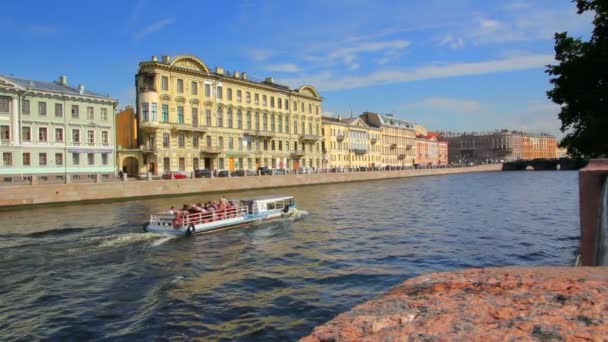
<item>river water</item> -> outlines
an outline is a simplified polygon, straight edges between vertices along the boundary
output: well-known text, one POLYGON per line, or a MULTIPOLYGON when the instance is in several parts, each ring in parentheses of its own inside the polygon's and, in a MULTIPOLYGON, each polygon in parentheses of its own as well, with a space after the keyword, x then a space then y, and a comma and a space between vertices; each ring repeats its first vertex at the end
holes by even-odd
POLYGON ((188 238, 175 238, 142 232, 141 227, 150 213, 164 211, 170 206, 207 200, 216 196, 189 196, 114 203, 78 205, 0 212, 0 339, 107 340, 200 339, 204 340, 279 341, 294 340, 309 333, 313 327, 356 305, 380 294, 408 278, 427 272, 453 270, 469 267, 512 265, 571 265, 574 261, 579 238, 577 172, 532 172, 463 174, 256 191, 228 195, 228 197, 275 194, 293 194, 301 211, 307 211, 297 219, 188 238))

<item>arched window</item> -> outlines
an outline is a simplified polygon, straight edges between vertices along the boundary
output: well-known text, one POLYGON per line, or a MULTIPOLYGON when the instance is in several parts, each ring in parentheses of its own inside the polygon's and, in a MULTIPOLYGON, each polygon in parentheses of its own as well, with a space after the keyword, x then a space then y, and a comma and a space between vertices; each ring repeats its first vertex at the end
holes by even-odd
POLYGON ((237 110, 237 127, 238 129, 242 129, 243 128, 242 125, 242 114, 241 110, 237 110))
POLYGON ((217 112, 217 127, 223 127, 223 109, 220 107, 217 112))
POLYGON ((233 128, 233 114, 232 109, 228 109, 227 116, 228 124, 228 128, 233 128))

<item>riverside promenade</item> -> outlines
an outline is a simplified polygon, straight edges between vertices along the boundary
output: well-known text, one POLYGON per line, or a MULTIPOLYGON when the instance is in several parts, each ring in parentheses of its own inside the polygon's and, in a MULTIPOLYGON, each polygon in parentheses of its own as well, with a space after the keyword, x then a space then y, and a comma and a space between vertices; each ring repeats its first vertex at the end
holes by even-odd
POLYGON ((150 197, 173 196, 201 193, 239 191, 257 189, 288 187, 335 183, 367 181, 386 179, 465 173, 501 171, 502 164, 490 164, 470 167, 453 168, 418 169, 383 171, 331 173, 293 174, 269 176, 257 176, 222 178, 208 178, 173 180, 151 180, 147 181, 135 180, 93 183, 47 184, 23 185, 8 185, 0 188, 0 209, 8 209, 22 206, 89 201, 121 200, 150 197))

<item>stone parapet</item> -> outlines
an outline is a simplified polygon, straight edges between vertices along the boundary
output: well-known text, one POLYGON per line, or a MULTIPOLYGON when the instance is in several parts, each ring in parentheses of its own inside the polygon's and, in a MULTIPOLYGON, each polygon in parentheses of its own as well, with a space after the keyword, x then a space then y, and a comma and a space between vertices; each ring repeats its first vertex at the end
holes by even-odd
POLYGON ((27 205, 85 201, 113 200, 148 197, 213 192, 219 192, 308 185, 334 183, 363 181, 410 177, 476 172, 499 171, 502 166, 499 164, 462 168, 451 168, 386 171, 334 173, 296 174, 269 176, 217 178, 208 178, 171 180, 135 181, 88 183, 23 185, 13 185, 0 188, 0 207, 11 207, 27 205))
POLYGON ((592 266, 597 265, 598 242, 600 223, 600 205, 601 201, 602 187, 608 176, 608 159, 595 159, 590 161, 588 165, 579 171, 579 190, 580 212, 580 230, 581 234, 580 247, 580 261, 582 266, 592 266))
POLYGON ((329 322, 314 329, 311 335, 300 339, 304 342, 337 341, 575 341, 602 341, 608 336, 608 318, 606 311, 608 304, 608 267, 507 267, 503 268, 471 269, 465 271, 426 274, 406 281, 379 298, 357 306, 347 313, 341 314, 329 322))

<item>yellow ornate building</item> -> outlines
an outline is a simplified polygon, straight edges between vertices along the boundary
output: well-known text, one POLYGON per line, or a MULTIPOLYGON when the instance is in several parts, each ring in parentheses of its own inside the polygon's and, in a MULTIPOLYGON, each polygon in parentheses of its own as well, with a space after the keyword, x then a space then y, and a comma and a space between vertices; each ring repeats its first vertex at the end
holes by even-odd
POLYGON ((382 158, 381 166, 413 166, 416 155, 416 146, 415 142, 416 136, 416 125, 408 121, 396 118, 391 114, 386 114, 382 115, 377 113, 365 112, 360 116, 369 126, 379 128, 381 131, 382 142, 381 140, 381 150, 382 158))
POLYGON ((361 118, 343 118, 339 116, 338 118, 326 117, 322 118, 324 164, 323 168, 348 168, 369 167, 378 166, 381 162, 381 146, 380 129, 368 126, 361 118))
POLYGON ((306 85, 294 90, 273 82, 272 77, 260 82, 249 79, 245 72, 229 72, 220 67, 210 70, 204 62, 195 56, 184 55, 173 58, 164 55, 159 61, 155 56, 151 61, 140 62, 136 79, 136 100, 138 113, 139 143, 144 156, 142 170, 157 174, 166 171, 191 171, 198 168, 219 169, 254 169, 261 166, 277 168, 321 167, 322 160, 321 143, 321 126, 322 98, 314 87, 306 85))

